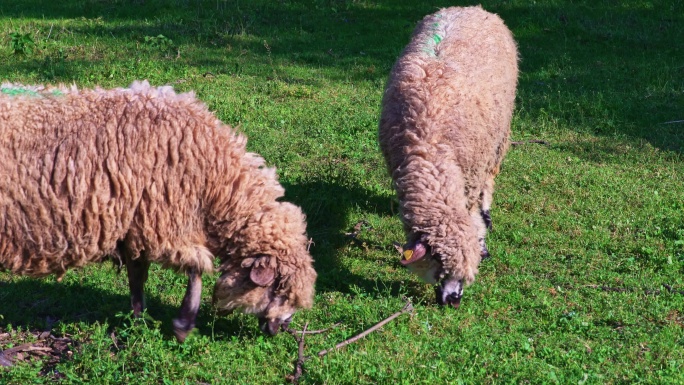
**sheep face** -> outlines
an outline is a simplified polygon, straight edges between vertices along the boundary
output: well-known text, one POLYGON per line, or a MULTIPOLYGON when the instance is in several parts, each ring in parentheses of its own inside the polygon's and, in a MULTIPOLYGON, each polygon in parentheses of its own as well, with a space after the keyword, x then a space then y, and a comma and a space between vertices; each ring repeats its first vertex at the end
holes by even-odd
POLYGON ((464 280, 460 278, 445 273, 440 257, 437 253, 433 253, 432 248, 429 246, 426 234, 422 234, 403 246, 403 257, 400 262, 423 281, 432 284, 438 284, 435 288, 436 299, 439 305, 450 305, 458 309, 463 294, 464 280))
POLYGON ((268 335, 276 335, 281 328, 287 328, 298 307, 310 307, 313 300, 313 286, 316 274, 312 267, 307 267, 288 276, 279 273, 275 265, 275 259, 266 255, 262 255, 257 257, 244 259, 239 267, 226 270, 217 281, 214 291, 213 298, 214 305, 222 315, 238 310, 248 314, 254 314, 259 320, 259 328, 268 335), (308 281, 301 285, 292 285, 292 281, 308 281), (297 286, 302 286, 311 289, 307 290, 297 290, 297 286))

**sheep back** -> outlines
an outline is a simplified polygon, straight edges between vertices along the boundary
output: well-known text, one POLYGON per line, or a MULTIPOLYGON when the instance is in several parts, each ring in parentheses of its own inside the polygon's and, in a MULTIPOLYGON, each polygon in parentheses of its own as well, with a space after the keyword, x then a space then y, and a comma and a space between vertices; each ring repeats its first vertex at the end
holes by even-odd
POLYGON ((425 233, 434 252, 442 256, 442 263, 446 273, 462 277, 469 283, 473 281, 480 259, 477 227, 472 225, 471 212, 476 211, 485 187, 499 171, 500 164, 509 146, 510 126, 517 82, 517 49, 511 33, 498 16, 487 12, 479 7, 455 7, 443 9, 424 18, 416 28, 410 42, 396 62, 390 74, 383 99, 379 131, 379 143, 399 196, 405 230, 409 235, 425 233))
POLYGON ((223 231, 235 231, 243 226, 249 216, 284 193, 275 176, 275 170, 264 166, 263 158, 245 151, 246 139, 223 124, 191 93, 177 94, 169 87, 151 88, 147 82, 136 82, 130 88, 79 90, 74 87, 31 87, 3 84, 0 96, 0 266, 15 273, 33 276, 63 273, 66 269, 101 260, 114 252, 119 241, 136 255, 143 251, 150 261, 181 270, 194 269, 200 273, 213 270, 213 254, 222 252, 218 246, 225 246, 230 233, 219 234, 208 230, 208 226, 223 226, 223 231))

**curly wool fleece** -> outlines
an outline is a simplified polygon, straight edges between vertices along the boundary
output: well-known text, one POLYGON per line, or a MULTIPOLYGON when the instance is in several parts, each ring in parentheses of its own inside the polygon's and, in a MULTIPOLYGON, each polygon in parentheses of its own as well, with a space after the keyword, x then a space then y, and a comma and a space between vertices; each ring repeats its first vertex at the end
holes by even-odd
POLYGON ((444 278, 473 283, 484 250, 485 220, 488 216, 494 185, 494 179, 509 145, 510 127, 518 75, 516 46, 511 33, 499 17, 478 7, 451 7, 427 16, 417 26, 409 43, 393 67, 384 93, 379 130, 379 143, 398 194, 408 244, 429 250, 428 271, 422 271, 425 281, 434 282, 444 278))
MULTIPOLYGON (((257 257, 270 256, 269 265, 274 271, 280 285, 271 289, 285 298, 280 307, 310 307, 313 300, 313 287, 316 276, 307 247, 305 218, 299 207, 277 200, 285 194, 273 168, 265 167, 263 158, 245 150, 246 138, 218 120, 192 93, 176 94, 171 87, 152 87, 146 82, 134 82, 129 88, 79 90, 75 87, 51 87, 3 84, 0 90, 0 192, 0 268, 29 276, 62 275, 68 269, 99 261, 109 255, 124 255, 195 274, 214 271, 214 256, 221 258, 221 270, 244 276, 250 275, 248 262, 257 257)), ((259 305, 252 304, 252 311, 268 313, 259 305)), ((144 284, 148 270, 144 264, 144 271, 138 272, 144 284)), ((232 290, 222 290, 225 296, 232 290)))

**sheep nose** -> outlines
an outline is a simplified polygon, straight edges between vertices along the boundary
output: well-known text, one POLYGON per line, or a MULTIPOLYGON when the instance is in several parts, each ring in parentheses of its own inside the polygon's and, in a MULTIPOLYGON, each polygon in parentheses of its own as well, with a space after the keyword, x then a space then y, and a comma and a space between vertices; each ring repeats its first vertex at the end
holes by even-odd
POLYGON ((291 315, 283 321, 282 320, 281 327, 284 330, 288 328, 292 320, 293 316, 291 315))
POLYGON ((463 292, 463 284, 460 280, 448 279, 444 279, 440 284, 435 287, 435 291, 437 303, 442 306, 446 305, 450 305, 455 308, 459 308, 463 292))
POLYGON ((277 319, 270 320, 264 317, 259 317, 259 327, 262 332, 270 336, 275 336, 279 332, 281 321, 277 319))
POLYGON ((445 297, 445 304, 451 305, 452 307, 457 308, 460 306, 461 298, 461 296, 459 296, 455 293, 451 293, 445 297))

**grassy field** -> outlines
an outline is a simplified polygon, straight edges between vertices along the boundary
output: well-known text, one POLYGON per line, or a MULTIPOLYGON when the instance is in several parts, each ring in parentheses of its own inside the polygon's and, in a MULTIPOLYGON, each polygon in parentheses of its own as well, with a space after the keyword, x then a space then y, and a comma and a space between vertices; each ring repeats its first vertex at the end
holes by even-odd
MULTIPOLYGON (((493 257, 483 262, 476 283, 467 289, 459 310, 437 308, 431 287, 419 282, 402 268, 392 242, 404 241, 394 196, 376 141, 379 106, 386 76, 418 20, 442 6, 474 4, 466 2, 390 0, 13 0, 0 3, 0 80, 27 83, 75 83, 79 86, 126 86, 137 78, 195 93, 225 122, 237 127, 251 138, 248 147, 277 167, 289 200, 302 206, 308 217, 308 230, 319 275, 315 308, 297 314, 293 326, 320 329, 339 321, 341 325, 327 333, 307 337, 307 355, 332 346, 395 312, 410 298, 417 309, 343 350, 307 361, 301 384, 573 384, 684 384, 684 43, 684 3, 677 0, 483 1, 484 8, 501 15, 518 40, 521 71, 512 140, 543 139, 550 144, 526 144, 512 148, 498 177, 488 245, 493 257)), ((57 338, 47 350, 22 351, 11 368, 0 369, 1 384, 61 383, 66 384, 284 384, 297 356, 297 344, 291 336, 263 337, 252 316, 215 317, 209 304, 214 277, 207 277, 197 329, 183 345, 175 342, 170 326, 185 290, 186 278, 154 265, 147 287, 148 315, 141 323, 130 320, 126 275, 106 264, 69 272, 60 284, 53 278, 35 280, 0 273, 0 350, 37 342, 47 329, 57 338)))

